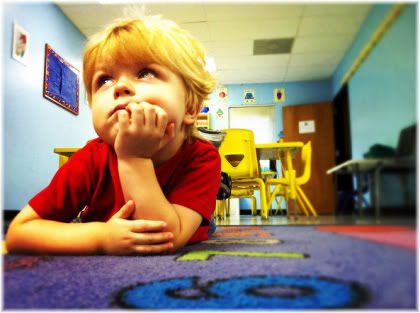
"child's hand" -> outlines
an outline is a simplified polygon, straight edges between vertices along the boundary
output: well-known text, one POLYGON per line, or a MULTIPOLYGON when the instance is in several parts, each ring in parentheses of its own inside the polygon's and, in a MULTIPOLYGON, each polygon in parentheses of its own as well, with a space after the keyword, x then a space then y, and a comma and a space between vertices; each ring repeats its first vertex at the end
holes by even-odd
POLYGON ((119 131, 116 137, 114 147, 119 158, 130 157, 150 158, 174 138, 175 130, 175 126, 174 122, 168 123, 168 115, 163 109, 158 106, 144 102, 138 103, 133 102, 127 105, 126 110, 119 110, 118 115, 119 131))
POLYGON ((139 254, 154 254, 163 253, 169 251, 174 245, 170 242, 173 238, 173 234, 169 232, 163 232, 166 226, 164 222, 147 220, 128 220, 134 211, 134 202, 130 199, 105 225, 105 229, 104 236, 101 240, 102 251, 108 254, 118 255, 139 254))

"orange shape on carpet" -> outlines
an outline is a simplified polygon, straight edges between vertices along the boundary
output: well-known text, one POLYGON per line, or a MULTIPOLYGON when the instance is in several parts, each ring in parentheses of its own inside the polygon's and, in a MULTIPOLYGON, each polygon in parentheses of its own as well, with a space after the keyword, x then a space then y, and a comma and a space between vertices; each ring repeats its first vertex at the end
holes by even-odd
POLYGON ((315 229, 319 231, 333 232, 352 237, 395 246, 412 250, 416 250, 416 231, 413 227, 390 225, 333 225, 329 226, 319 226, 315 229))

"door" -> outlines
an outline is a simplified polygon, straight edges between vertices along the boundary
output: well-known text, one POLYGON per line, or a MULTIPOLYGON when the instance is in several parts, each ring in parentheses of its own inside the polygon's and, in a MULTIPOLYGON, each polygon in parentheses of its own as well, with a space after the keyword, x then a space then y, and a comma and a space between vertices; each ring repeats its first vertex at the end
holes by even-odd
MULTIPOLYGON (((311 177, 308 183, 302 186, 302 187, 318 214, 333 214, 335 211, 335 197, 334 184, 332 175, 325 174, 327 170, 335 165, 335 150, 334 139, 333 116, 333 107, 331 103, 320 103, 290 106, 283 107, 283 128, 285 141, 301 141, 305 143, 311 140, 312 146, 312 156, 311 177)), ((294 160, 294 165, 297 170, 297 175, 301 175, 302 169, 300 156, 296 156, 294 160)))
MULTIPOLYGON (((348 85, 345 83, 333 100, 333 110, 335 149, 335 163, 338 165, 352 159, 351 138, 350 119, 349 106, 348 85)), ((335 175, 335 191, 337 195, 342 195, 341 200, 336 207, 336 214, 352 214, 354 207, 354 202, 353 197, 347 195, 354 195, 353 179, 352 174, 345 174, 335 175)))

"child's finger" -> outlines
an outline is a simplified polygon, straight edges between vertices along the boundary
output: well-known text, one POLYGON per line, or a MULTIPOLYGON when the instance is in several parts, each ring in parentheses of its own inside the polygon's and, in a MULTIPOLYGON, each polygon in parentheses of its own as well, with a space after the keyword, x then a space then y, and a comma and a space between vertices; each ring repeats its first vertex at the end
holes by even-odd
POLYGON ((173 244, 171 243, 162 243, 164 244, 148 245, 139 245, 134 247, 134 251, 139 254, 157 254, 166 252, 173 248, 173 244))
POLYGON ((134 234, 134 243, 138 245, 142 245, 146 244, 147 245, 165 243, 173 239, 173 234, 170 232, 160 232, 156 233, 138 233, 134 234))
POLYGON ((165 111, 159 108, 161 110, 157 110, 157 113, 156 126, 162 134, 166 131, 166 129, 168 121, 168 116, 165 111))
POLYGON ((137 103, 130 103, 128 106, 131 112, 132 123, 136 126, 138 126, 142 127, 145 123, 145 109, 144 105, 137 103))
POLYGON ((120 130, 124 130, 128 128, 129 126, 129 113, 125 110, 122 110, 118 111, 118 120, 119 128, 120 130))
POLYGON ((171 123, 170 122, 166 128, 165 133, 165 139, 166 139, 164 143, 165 144, 169 142, 174 138, 175 134, 175 124, 176 123, 172 122, 171 123))
POLYGON ((132 200, 130 200, 125 203, 117 213, 115 213, 113 217, 125 219, 129 219, 134 211, 135 206, 134 205, 134 201, 132 200))
POLYGON ((149 103, 142 102, 143 106, 144 104, 144 109, 145 125, 150 127, 154 127, 156 123, 156 112, 153 105, 147 104, 149 103))
POLYGON ((131 230, 133 232, 139 233, 148 232, 159 232, 163 231, 166 227, 167 225, 166 223, 162 221, 146 220, 135 220, 137 221, 133 221, 133 224, 131 230))

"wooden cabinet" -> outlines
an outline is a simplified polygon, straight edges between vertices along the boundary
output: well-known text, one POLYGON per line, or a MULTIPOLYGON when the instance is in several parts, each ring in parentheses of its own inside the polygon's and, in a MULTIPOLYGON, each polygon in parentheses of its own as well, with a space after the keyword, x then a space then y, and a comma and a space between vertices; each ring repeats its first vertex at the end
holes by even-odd
POLYGON ((210 127, 210 117, 208 113, 199 113, 197 118, 196 125, 197 129, 199 127, 204 127, 209 129, 210 127))

